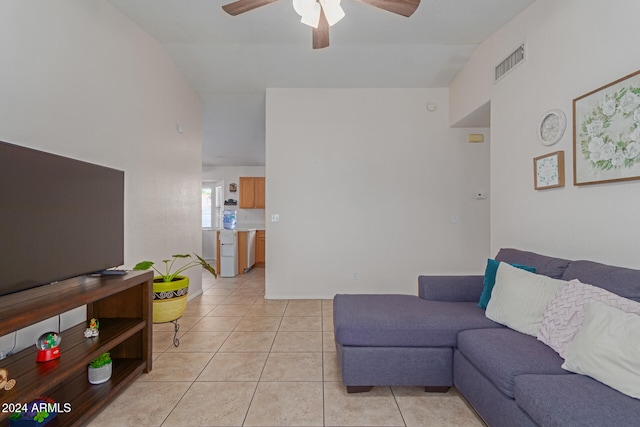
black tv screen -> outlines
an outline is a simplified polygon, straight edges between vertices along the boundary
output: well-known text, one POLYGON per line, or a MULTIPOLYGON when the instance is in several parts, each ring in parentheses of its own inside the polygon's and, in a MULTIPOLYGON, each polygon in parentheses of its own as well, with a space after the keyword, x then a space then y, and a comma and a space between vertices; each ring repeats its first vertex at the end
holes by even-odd
POLYGON ((124 172, 109 168, 0 141, 0 296, 121 265, 124 259, 124 172))

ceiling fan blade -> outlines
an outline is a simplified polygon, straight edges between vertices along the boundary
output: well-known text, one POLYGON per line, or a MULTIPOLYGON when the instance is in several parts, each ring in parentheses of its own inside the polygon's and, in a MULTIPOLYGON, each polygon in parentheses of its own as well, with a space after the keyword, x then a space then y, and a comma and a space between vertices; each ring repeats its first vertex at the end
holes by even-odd
POLYGON ((319 49, 324 48, 329 46, 329 25, 323 10, 321 10, 319 23, 317 28, 312 28, 312 45, 313 49, 319 49))
POLYGON ((411 16, 415 11, 419 5, 420 0, 357 0, 363 3, 401 15, 407 17, 411 16))
POLYGON ((254 9, 274 2, 279 0, 239 0, 222 6, 224 11, 233 16, 235 16, 254 9))

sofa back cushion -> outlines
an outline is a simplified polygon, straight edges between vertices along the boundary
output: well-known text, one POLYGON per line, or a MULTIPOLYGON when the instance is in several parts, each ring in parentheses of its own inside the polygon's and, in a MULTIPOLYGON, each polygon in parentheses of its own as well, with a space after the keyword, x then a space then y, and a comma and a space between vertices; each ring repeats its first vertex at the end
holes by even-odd
POLYGON ((572 261, 568 260, 541 255, 534 253, 511 248, 501 248, 495 258, 498 261, 506 262, 510 264, 518 264, 535 267, 536 273, 558 279, 562 278, 565 271, 572 261))
POLYGON ((612 266, 589 261, 572 261, 564 271, 562 279, 568 281, 573 279, 577 279, 581 282, 600 287, 623 297, 631 299, 640 302, 640 270, 612 266))

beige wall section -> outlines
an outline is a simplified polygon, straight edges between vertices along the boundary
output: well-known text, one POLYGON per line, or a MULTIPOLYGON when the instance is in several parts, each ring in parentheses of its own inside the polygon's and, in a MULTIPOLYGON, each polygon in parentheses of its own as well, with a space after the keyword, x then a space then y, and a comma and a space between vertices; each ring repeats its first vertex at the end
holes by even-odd
POLYGON ((448 125, 448 89, 267 89, 266 164, 267 199, 266 298, 291 298, 332 297, 335 293, 382 292, 416 293, 418 275, 433 273, 482 273, 489 250, 489 200, 475 200, 475 191, 489 191, 489 143, 468 144, 468 132, 481 133, 487 129, 451 129, 448 125), (438 111, 431 113, 425 108, 430 101, 439 105, 438 111), (281 222, 270 222, 271 214, 279 214, 281 222))
POLYGON ((493 67, 491 63, 491 44, 489 40, 479 46, 463 69, 459 72, 449 88, 450 105, 449 106, 449 122, 452 126, 456 126, 464 122, 464 120, 490 101, 493 73, 493 67))
MULTIPOLYGON (((125 170, 125 266, 130 267, 146 258, 158 262, 174 253, 201 252, 200 212, 202 107, 200 99, 160 45, 104 0, 73 0, 58 2, 0 1, 0 50, 3 54, 3 64, 0 68, 0 140, 125 170), (180 123, 184 130, 181 135, 175 128, 180 123)), ((197 294, 202 288, 200 270, 190 269, 191 295, 197 294)))
MULTIPOLYGON (((498 32, 491 36, 480 45, 469 60, 455 78, 449 87, 450 103, 450 125, 455 126, 465 126, 465 121, 479 109, 492 100, 494 85, 495 67, 505 59, 522 44, 527 44, 527 33, 538 24, 532 22, 526 16, 532 14, 541 14, 543 19, 552 15, 557 6, 554 4, 547 8, 548 12, 532 10, 533 5, 517 16, 498 32)), ((525 62, 528 55, 528 49, 525 49, 525 62)), ((522 62, 517 66, 522 66, 522 62)), ((503 77, 507 78, 508 74, 503 77)))
MULTIPOLYGON (((577 187, 573 185, 573 160, 572 99, 640 69, 640 57, 635 54, 640 33, 637 18, 640 14, 640 3, 636 0, 618 0, 606 3, 596 0, 539 0, 484 43, 492 45, 481 50, 489 59, 473 58, 459 76, 479 76, 488 72, 481 67, 493 67, 495 60, 524 39, 527 47, 527 60, 491 88, 491 247, 494 254, 500 247, 511 246, 569 258, 583 258, 632 267, 640 267, 637 248, 640 237, 638 222, 640 215, 640 181, 577 187), (557 150, 565 150, 566 187, 536 192, 533 188, 532 158, 557 150), (544 112, 558 107, 566 113, 570 125, 559 143, 551 147, 542 146, 536 138, 536 128, 544 112)), ((467 106, 458 105, 455 111, 473 111, 477 102, 472 98, 467 106)), ((462 80, 455 80, 451 93, 464 93, 462 80)))

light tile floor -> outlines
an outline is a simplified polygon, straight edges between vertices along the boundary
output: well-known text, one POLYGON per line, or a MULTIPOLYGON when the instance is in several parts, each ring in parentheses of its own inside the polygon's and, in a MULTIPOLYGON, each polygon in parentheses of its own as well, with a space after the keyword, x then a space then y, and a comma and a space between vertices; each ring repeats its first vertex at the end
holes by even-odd
POLYGON ((328 300, 264 300, 264 269, 254 269, 247 274, 232 278, 215 279, 208 274, 203 276, 203 295, 191 300, 180 322, 179 347, 172 346, 173 324, 154 324, 153 350, 154 358, 152 372, 141 376, 95 418, 90 427, 129 426, 261 426, 417 426, 484 426, 482 422, 453 388, 446 394, 426 393, 419 387, 376 387, 370 393, 347 394, 341 382, 334 344, 332 317, 332 302, 328 300))

